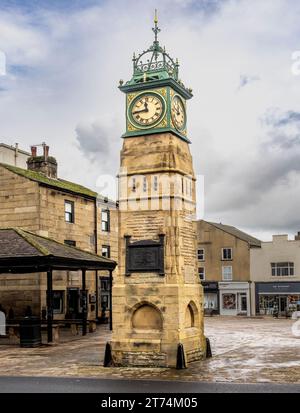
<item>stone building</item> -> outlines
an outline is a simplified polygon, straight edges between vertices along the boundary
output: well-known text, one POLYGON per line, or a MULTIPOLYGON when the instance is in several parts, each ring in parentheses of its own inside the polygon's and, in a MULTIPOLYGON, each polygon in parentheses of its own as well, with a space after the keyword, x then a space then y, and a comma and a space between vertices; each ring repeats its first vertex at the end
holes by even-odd
POLYGON ((186 127, 186 101, 192 97, 191 90, 186 88, 178 78, 178 65, 159 44, 157 37, 159 30, 155 18, 155 40, 150 48, 133 59, 133 78, 127 83, 120 82, 120 90, 126 94, 126 127, 121 154, 119 200, 119 251, 118 268, 113 288, 113 334, 111 343, 113 363, 120 366, 156 366, 175 367, 180 359, 182 364, 205 358, 206 350, 203 322, 203 291, 198 277, 195 252, 196 246, 195 201, 195 178, 186 127))
POLYGON ((261 244, 259 240, 243 232, 232 226, 214 223, 201 220, 197 222, 197 243, 198 273, 204 288, 204 302, 205 312, 214 312, 223 315, 251 315, 250 297, 251 293, 250 268, 250 252, 258 250, 261 244))
POLYGON ((30 153, 19 148, 18 144, 15 144, 15 146, 11 146, 4 143, 0 143, 0 163, 3 163, 8 164, 22 168, 27 168, 27 160, 30 155, 30 153))
MULTIPOLYGON (((84 250, 115 258, 117 253, 117 234, 118 222, 116 205, 89 189, 77 184, 58 178, 57 173, 57 161, 49 155, 49 148, 44 144, 42 156, 37 156, 37 147, 32 147, 32 155, 27 159, 28 170, 4 163, 0 163, 0 228, 18 227, 72 246, 78 247, 84 250)), ((46 305, 46 284, 45 277, 11 275, 7 278, 1 276, 0 287, 0 302, 5 309, 13 308, 16 317, 23 315, 25 309, 29 304, 35 314, 41 315, 46 305)), ((78 272, 62 272, 56 271, 53 276, 54 288, 54 312, 57 319, 68 317, 77 317, 81 311, 80 294, 81 281, 78 272)), ((88 317, 93 319, 101 315, 104 299, 108 310, 107 294, 101 291, 102 275, 107 285, 107 274, 97 274, 93 272, 87 272, 87 285, 89 296, 88 317)))
POLYGON ((253 314, 262 315, 272 315, 277 314, 283 316, 289 315, 296 310, 300 303, 300 233, 298 233, 293 240, 289 240, 287 235, 274 235, 272 241, 261 243, 261 248, 257 249, 251 249, 250 254, 251 275, 252 287, 252 310, 253 314))

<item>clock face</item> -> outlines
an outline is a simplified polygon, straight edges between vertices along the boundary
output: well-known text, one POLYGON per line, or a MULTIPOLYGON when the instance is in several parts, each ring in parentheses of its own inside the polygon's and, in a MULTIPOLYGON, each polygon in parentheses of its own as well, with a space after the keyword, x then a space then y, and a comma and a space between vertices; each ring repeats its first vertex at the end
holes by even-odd
POLYGON ((135 123, 141 126, 148 127, 152 126, 158 122, 161 118, 163 114, 164 110, 164 104, 162 99, 159 95, 153 94, 143 94, 138 97, 133 103, 130 110, 133 119, 135 123))
POLYGON ((181 131, 185 129, 186 121, 186 117, 185 108, 183 102, 179 96, 174 96, 172 100, 171 113, 173 122, 176 128, 181 131))

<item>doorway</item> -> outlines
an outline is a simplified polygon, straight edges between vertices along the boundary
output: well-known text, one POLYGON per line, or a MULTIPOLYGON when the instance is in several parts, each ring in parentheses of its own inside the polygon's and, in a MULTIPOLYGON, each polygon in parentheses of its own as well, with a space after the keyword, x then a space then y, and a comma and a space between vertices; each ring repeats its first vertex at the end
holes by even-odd
POLYGON ((247 313, 248 308, 247 303, 247 294, 245 293, 240 293, 239 296, 239 313, 247 313))
POLYGON ((281 315, 285 315, 285 314, 287 310, 287 297, 285 296, 280 296, 278 297, 279 303, 279 314, 281 315))
POLYGON ((66 318, 74 319, 75 318, 79 318, 79 314, 80 292, 79 288, 70 288, 68 289, 67 300, 67 311, 66 318))

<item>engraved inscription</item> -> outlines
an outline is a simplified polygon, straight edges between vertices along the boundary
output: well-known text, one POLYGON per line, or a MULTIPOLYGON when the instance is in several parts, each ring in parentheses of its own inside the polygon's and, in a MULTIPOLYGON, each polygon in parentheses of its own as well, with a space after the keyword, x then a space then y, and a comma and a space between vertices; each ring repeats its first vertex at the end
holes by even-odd
POLYGON ((125 236, 126 248, 126 272, 125 270, 127 276, 134 272, 156 272, 160 274, 160 275, 164 275, 164 235, 159 235, 159 242, 151 240, 144 240, 130 243, 130 236, 125 236))
POLYGON ((158 261, 158 248, 156 247, 141 247, 137 248, 132 248, 130 252, 131 252, 130 257, 130 267, 133 268, 143 270, 153 270, 158 269, 159 266, 158 261))

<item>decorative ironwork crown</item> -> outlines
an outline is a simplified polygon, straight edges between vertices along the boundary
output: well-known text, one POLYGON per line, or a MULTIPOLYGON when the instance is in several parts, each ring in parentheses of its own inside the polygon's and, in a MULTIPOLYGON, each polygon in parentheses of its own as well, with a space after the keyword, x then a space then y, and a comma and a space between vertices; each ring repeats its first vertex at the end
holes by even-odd
POLYGON ((157 11, 155 10, 154 26, 152 30, 155 36, 153 44, 146 50, 137 56, 134 53, 133 58, 133 62, 134 78, 137 77, 136 81, 141 77, 150 76, 150 79, 154 74, 155 78, 166 78, 167 75, 178 81, 178 67, 179 69, 178 59, 175 61, 171 58, 164 48, 161 47, 158 40, 158 35, 161 30, 158 26, 158 22, 157 11))

